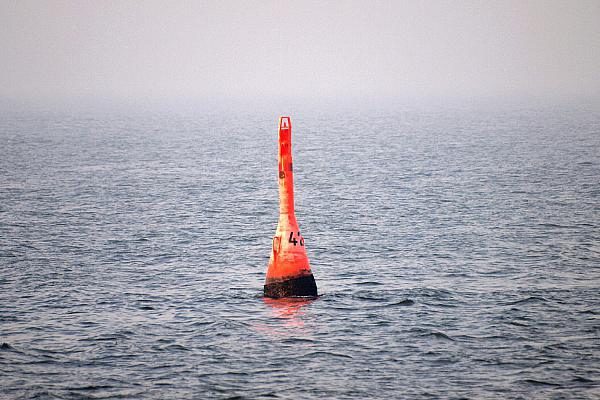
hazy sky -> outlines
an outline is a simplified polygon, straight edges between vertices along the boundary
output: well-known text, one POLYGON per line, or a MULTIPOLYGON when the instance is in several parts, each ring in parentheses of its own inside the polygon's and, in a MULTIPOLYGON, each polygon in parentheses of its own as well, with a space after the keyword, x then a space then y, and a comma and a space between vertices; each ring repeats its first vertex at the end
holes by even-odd
POLYGON ((511 95, 560 96, 600 96, 600 1, 288 1, 49 1, 0 0, 0 96, 5 98, 40 99, 93 97, 134 99, 187 98, 219 96, 249 97, 272 96, 300 97, 423 96, 496 96, 511 95))

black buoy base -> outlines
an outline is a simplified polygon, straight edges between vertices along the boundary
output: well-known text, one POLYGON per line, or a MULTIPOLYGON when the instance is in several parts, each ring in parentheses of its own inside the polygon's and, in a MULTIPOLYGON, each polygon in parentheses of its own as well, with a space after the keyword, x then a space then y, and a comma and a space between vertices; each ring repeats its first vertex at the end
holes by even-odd
POLYGON ((315 280, 312 274, 277 282, 271 283, 264 285, 264 296, 272 298, 295 297, 317 297, 317 288, 315 280))

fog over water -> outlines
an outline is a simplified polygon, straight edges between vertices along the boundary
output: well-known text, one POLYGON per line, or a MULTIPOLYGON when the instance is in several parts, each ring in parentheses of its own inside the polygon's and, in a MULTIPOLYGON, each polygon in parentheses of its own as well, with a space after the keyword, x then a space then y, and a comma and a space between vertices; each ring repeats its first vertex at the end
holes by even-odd
POLYGON ((289 2, 181 2, 87 1, 2 1, 0 5, 0 98, 51 101, 62 99, 114 99, 125 100, 233 97, 237 98, 274 96, 342 99, 371 97, 473 97, 532 96, 549 97, 598 96, 600 92, 600 2, 596 1, 410 2, 387 1, 289 2))

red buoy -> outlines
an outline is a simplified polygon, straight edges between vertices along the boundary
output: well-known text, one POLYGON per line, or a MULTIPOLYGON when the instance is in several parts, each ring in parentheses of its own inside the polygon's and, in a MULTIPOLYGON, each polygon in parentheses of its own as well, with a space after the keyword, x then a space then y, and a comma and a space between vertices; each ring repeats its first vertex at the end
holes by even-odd
POLYGON ((279 149, 278 153, 279 189, 279 202, 280 208, 279 219, 275 236, 274 236, 264 289, 264 296, 272 298, 310 296, 317 296, 317 287, 310 266, 305 247, 305 242, 297 223, 294 208, 292 148, 291 137, 291 122, 290 117, 280 117, 279 124, 279 149))

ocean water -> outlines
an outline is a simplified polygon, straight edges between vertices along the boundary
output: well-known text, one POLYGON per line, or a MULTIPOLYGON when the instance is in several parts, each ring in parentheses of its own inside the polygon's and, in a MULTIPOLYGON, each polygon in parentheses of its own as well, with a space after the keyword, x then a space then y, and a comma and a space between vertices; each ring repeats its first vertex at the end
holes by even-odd
POLYGON ((219 399, 508 398, 523 399, 600 398, 600 108, 580 103, 560 106, 389 106, 378 108, 308 107, 300 109, 240 109, 101 111, 4 109, 0 121, 0 399, 214 398, 219 399), (297 215, 321 297, 310 300, 270 300, 262 298, 262 287, 277 218, 277 119, 282 111, 292 115, 297 215))

